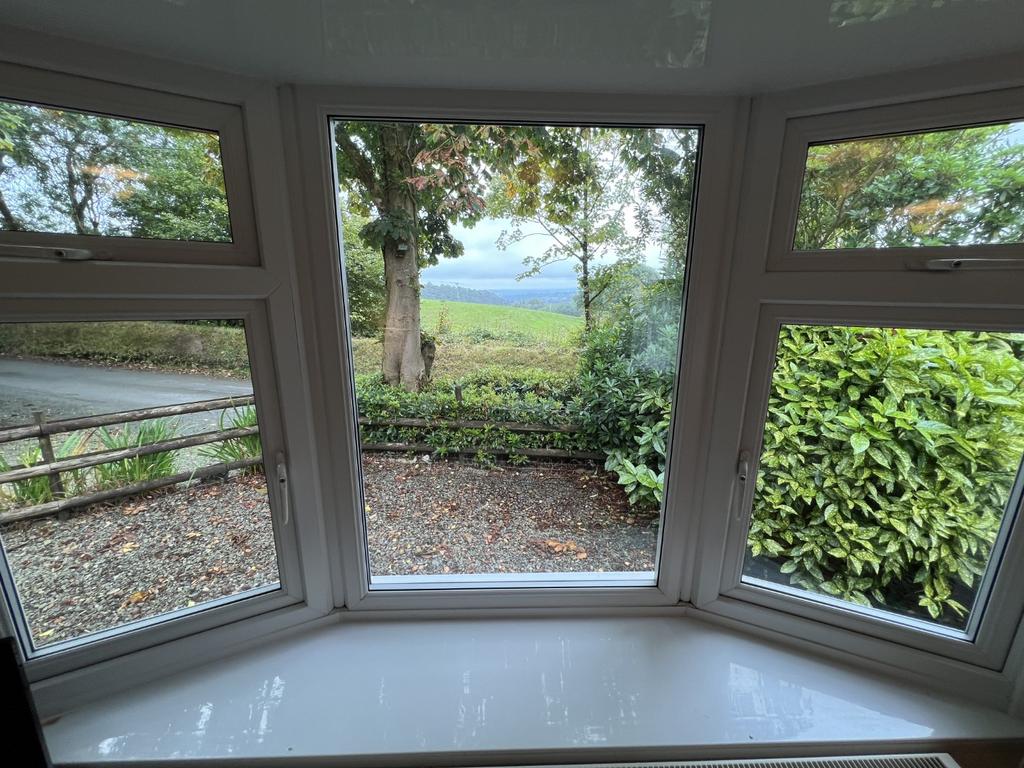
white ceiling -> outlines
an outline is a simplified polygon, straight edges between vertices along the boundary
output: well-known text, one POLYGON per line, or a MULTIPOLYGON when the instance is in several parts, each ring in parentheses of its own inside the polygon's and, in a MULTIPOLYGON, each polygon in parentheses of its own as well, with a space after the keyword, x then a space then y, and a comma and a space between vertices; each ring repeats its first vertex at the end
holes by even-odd
POLYGON ((1024 0, 87 0, 0 0, 0 19, 3 23, 253 76, 293 82, 542 90, 673 92, 758 92, 994 54, 1024 51, 1024 0))

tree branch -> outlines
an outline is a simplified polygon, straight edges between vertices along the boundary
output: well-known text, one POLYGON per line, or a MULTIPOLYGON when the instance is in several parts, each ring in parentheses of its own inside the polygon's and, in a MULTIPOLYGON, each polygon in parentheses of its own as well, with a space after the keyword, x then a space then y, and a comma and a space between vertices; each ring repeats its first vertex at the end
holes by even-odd
POLYGON ((371 198, 377 200, 381 198, 381 191, 371 162, 351 139, 341 131, 336 129, 335 136, 338 147, 349 162, 356 177, 365 187, 371 198))

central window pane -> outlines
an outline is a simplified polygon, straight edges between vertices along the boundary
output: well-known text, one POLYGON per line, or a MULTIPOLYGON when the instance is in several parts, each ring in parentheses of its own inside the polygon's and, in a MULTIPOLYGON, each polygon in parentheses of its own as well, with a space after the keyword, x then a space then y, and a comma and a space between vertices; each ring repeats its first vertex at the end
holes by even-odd
POLYGON ((450 583, 577 581, 652 583, 656 578, 672 404, 679 354, 685 275, 700 131, 695 128, 622 128, 397 122, 333 121, 347 305, 362 458, 362 489, 371 586, 413 582, 450 583))

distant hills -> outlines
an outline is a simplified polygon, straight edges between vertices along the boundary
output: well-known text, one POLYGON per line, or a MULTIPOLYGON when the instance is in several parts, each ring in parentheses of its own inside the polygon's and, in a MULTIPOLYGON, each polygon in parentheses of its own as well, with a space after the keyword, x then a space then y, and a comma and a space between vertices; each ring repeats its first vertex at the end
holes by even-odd
POLYGON ((446 284, 422 283, 420 296, 424 299, 434 299, 444 301, 521 307, 574 316, 581 314, 576 298, 578 292, 575 288, 555 289, 519 288, 482 290, 470 288, 455 284, 446 284))

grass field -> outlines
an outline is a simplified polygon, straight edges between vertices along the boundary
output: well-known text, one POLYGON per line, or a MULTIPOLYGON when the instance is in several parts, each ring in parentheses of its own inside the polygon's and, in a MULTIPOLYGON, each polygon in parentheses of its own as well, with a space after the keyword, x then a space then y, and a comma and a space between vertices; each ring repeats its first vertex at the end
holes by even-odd
MULTIPOLYGON (((473 341, 463 338, 452 338, 439 340, 432 374, 433 380, 454 379, 492 367, 500 367, 507 371, 525 368, 532 368, 558 374, 572 373, 576 368, 578 357, 575 349, 553 343, 538 342, 531 345, 514 344, 501 341, 473 341)), ((356 374, 381 374, 382 347, 381 342, 374 338, 354 338, 352 342, 356 374)))
MULTIPOLYGON (((128 322, 0 324, 0 355, 90 360, 98 363, 232 375, 248 375, 248 359, 243 329, 164 322, 132 321, 128 322)), ((556 373, 570 373, 577 364, 576 337, 583 324, 581 318, 524 308, 434 300, 422 301, 422 328, 438 338, 432 378, 453 379, 491 367, 510 369, 534 368, 556 373), (443 305, 447 317, 445 330, 437 328, 443 305)), ((357 374, 379 374, 382 351, 379 338, 355 338, 352 345, 357 374)))
POLYGON ((540 342, 570 345, 574 336, 583 328, 582 318, 550 312, 517 307, 424 299, 421 303, 421 327, 428 333, 438 334, 438 320, 444 306, 447 316, 447 323, 450 334, 454 336, 471 336, 506 340, 522 343, 540 342))

